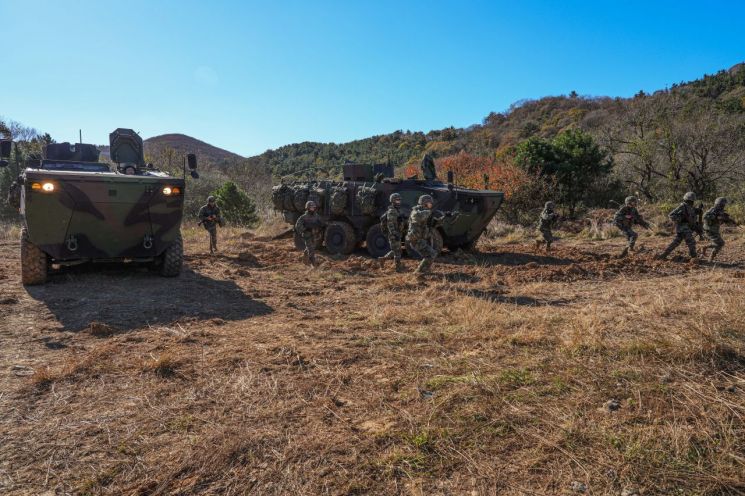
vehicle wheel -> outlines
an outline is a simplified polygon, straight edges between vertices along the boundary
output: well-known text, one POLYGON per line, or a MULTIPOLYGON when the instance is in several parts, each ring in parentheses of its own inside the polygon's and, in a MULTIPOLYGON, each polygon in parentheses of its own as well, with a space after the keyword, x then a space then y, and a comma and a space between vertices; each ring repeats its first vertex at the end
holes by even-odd
MULTIPOLYGON (((439 231, 433 229, 432 234, 432 245, 435 250, 439 255, 442 251, 444 242, 442 236, 439 231)), ((422 259, 421 255, 412 247, 407 239, 405 243, 406 250, 409 257, 416 259, 422 259)))
POLYGON ((48 261, 46 253, 29 241, 27 229, 24 227, 21 231, 21 271, 22 283, 25 285, 32 285, 45 284, 47 277, 48 265, 48 261))
POLYGON ((357 238, 354 229, 347 222, 339 221, 334 221, 329 223, 325 230, 324 243, 328 252, 332 254, 342 254, 346 255, 352 253, 357 243, 357 238))
MULTIPOLYGON (((299 251, 305 251, 305 245, 304 241, 300 235, 294 230, 294 242, 295 248, 299 251)), ((321 240, 320 236, 316 238, 315 249, 320 249, 322 242, 322 238, 321 240)))
POLYGON ((382 230, 381 225, 378 223, 370 227, 367 232, 366 239, 366 247, 369 254, 375 258, 379 258, 387 254, 391 248, 388 240, 382 230))
POLYGON ((449 245, 447 246, 449 250, 454 251, 460 249, 464 251, 469 252, 475 251, 478 242, 480 237, 470 241, 462 244, 454 245, 449 245))
POLYGON ((161 256, 162 258, 162 263, 160 267, 160 274, 165 277, 174 277, 179 275, 183 264, 183 242, 180 232, 176 239, 165 251, 161 256))

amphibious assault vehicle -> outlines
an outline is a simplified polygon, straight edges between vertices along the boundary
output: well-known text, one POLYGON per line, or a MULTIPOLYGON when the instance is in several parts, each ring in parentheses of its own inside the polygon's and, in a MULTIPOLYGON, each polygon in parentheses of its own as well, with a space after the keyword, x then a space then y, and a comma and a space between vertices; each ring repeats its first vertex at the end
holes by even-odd
MULTIPOLYGON (((319 213, 328 223, 320 242, 330 254, 348 254, 364 244, 372 257, 379 257, 390 251, 389 243, 380 226, 380 217, 388 207, 390 195, 395 192, 402 196, 402 211, 407 216, 421 195, 428 194, 434 198, 436 210, 457 211, 461 214, 448 221, 435 230, 432 240, 433 247, 439 252, 444 246, 451 250, 471 250, 502 203, 504 196, 502 192, 486 190, 475 190, 456 186, 453 181, 453 174, 449 172, 447 184, 437 180, 401 179, 393 177, 393 167, 389 165, 375 165, 345 164, 343 168, 343 180, 324 180, 284 181, 273 188, 272 198, 275 209, 282 212, 286 223, 293 224, 302 213, 306 201, 313 200, 319 205, 319 213)), ((406 249, 409 256, 419 259, 419 255, 407 242, 406 249)), ((295 233, 295 243, 299 250, 303 248, 302 240, 295 233)))
MULTIPOLYGON (((180 231, 183 209, 186 163, 184 169, 184 178, 173 177, 145 163, 142 139, 132 130, 119 128, 110 134, 110 158, 116 165, 112 167, 99 161, 99 149, 91 144, 57 143, 46 145, 43 159, 28 161, 17 182, 22 220, 21 243, 21 266, 22 282, 27 285, 44 283, 51 269, 88 262, 145 262, 164 276, 177 276, 181 270, 183 249, 180 231)), ((196 157, 192 153, 186 158, 193 177, 198 177, 196 157)), ((6 140, 4 148, 7 155, 9 146, 6 140)))

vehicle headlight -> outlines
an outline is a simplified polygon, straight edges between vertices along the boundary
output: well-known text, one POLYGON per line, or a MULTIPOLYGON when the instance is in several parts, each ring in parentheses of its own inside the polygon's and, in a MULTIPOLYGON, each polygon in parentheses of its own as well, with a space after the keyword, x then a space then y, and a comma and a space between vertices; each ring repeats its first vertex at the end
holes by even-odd
POLYGON ((55 189, 55 184, 51 182, 45 182, 43 183, 35 182, 31 184, 31 189, 34 190, 41 191, 45 193, 50 193, 54 191, 55 189))
POLYGON ((173 196, 180 195, 182 190, 178 187, 174 187, 166 186, 162 188, 162 193, 167 196, 173 196))

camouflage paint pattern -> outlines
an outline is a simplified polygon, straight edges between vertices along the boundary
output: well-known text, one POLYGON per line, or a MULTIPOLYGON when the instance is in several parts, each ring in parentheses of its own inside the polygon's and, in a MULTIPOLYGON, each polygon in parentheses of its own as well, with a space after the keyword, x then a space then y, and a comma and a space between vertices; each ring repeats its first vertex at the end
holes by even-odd
MULTIPOLYGON (((390 193, 399 193, 402 198, 401 212, 407 218, 420 196, 427 194, 433 196, 435 203, 434 208, 443 211, 458 211, 460 215, 450 219, 438 227, 446 246, 453 248, 465 247, 479 238, 501 205, 505 195, 501 192, 485 190, 475 190, 433 182, 429 184, 421 180, 395 180, 397 181, 375 183, 358 181, 344 181, 348 192, 347 208, 342 215, 333 215, 325 201, 320 205, 319 214, 326 220, 345 220, 354 227, 360 240, 365 240, 365 234, 371 225, 379 222, 380 216, 388 209, 390 193), (355 203, 357 188, 373 186, 377 190, 376 203, 376 213, 372 215, 364 215, 355 203)), ((323 180, 319 181, 297 181, 289 185, 313 185, 318 188, 329 191, 342 183, 336 181, 323 180)), ((282 210, 286 222, 292 223, 297 219, 298 213, 282 210)))
POLYGON ((149 258, 160 255, 178 236, 182 217, 184 180, 160 174, 134 175, 130 176, 109 172, 54 171, 41 169, 26 169, 22 196, 22 211, 31 241, 55 260, 149 258), (32 188, 33 183, 54 185, 54 190, 50 192, 32 188), (164 187, 179 188, 181 194, 168 196, 163 193, 164 187), (77 249, 66 241, 72 236, 77 242, 77 249))

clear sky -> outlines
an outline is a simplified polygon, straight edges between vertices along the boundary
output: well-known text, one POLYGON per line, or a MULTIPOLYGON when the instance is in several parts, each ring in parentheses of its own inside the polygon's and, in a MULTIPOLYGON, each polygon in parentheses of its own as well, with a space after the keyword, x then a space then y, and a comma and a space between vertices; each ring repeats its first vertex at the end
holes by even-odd
POLYGON ((642 89, 649 92, 726 68, 745 59, 745 2, 661 1, 422 1, 354 0, 332 1, 172 1, 0 0, 0 115, 50 133, 57 141, 76 141, 79 127, 86 142, 107 143, 109 132, 117 127, 133 127, 145 137, 174 132, 187 134, 242 155, 251 155, 285 144, 302 141, 343 142, 398 130, 428 130, 479 123, 490 111, 503 111, 516 100, 576 92, 585 95, 629 96, 642 89))

